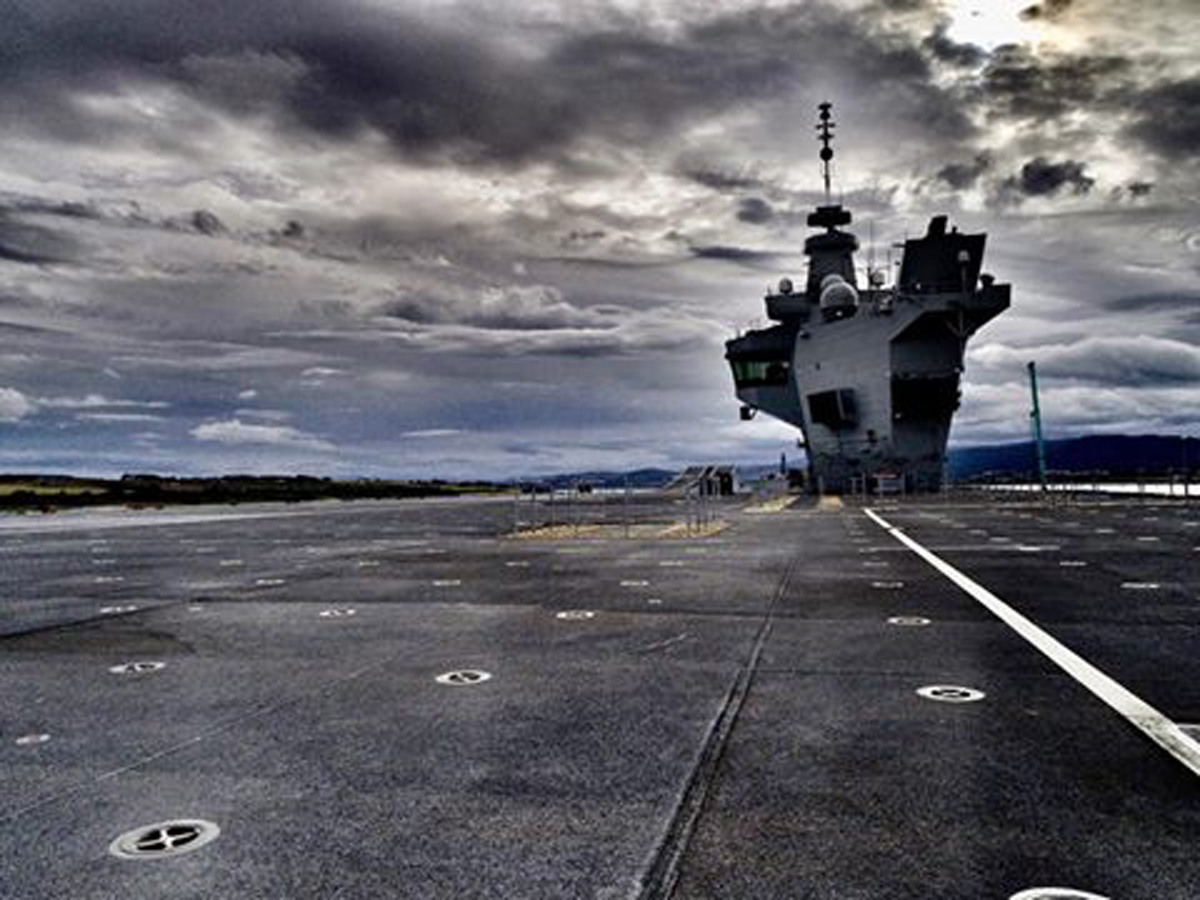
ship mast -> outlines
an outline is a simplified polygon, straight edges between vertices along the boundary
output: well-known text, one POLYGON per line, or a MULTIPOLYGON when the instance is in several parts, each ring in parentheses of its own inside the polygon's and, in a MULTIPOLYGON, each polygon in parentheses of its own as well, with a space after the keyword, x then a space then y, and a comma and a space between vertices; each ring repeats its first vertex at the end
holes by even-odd
POLYGON ((835 152, 830 145, 834 137, 833 132, 836 125, 831 119, 831 103, 827 101, 819 104, 819 115, 820 123, 816 126, 818 133, 818 139, 822 145, 819 157, 822 161, 825 198, 826 206, 831 203, 831 179, 830 164, 835 152))
POLYGON ((824 233, 809 236, 805 241, 804 252, 810 259, 806 290, 807 297, 815 303, 819 300, 822 282, 829 274, 837 275, 853 288, 857 285, 852 255, 858 248, 858 243, 853 234, 839 230, 839 226, 850 225, 851 212, 832 200, 831 162, 834 156, 832 145, 835 126, 831 116, 832 103, 827 101, 818 104, 819 122, 816 127, 821 148, 819 154, 823 167, 824 202, 808 215, 807 224, 811 227, 825 229, 824 233))

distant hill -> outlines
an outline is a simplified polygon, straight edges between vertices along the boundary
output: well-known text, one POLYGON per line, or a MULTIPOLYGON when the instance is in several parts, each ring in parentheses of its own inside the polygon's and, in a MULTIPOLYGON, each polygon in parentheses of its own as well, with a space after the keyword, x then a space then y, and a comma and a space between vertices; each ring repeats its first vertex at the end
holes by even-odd
MULTIPOLYGON (((617 471, 588 471, 569 473, 560 473, 538 477, 525 478, 513 480, 523 484, 533 484, 560 489, 568 489, 580 484, 587 484, 594 488, 623 488, 627 480, 631 488, 652 488, 663 487, 675 478, 686 467, 682 466, 678 469, 644 468, 627 472, 617 471)), ((739 464, 735 466, 742 483, 754 481, 779 472, 779 462, 758 464, 739 464)), ((722 464, 721 460, 701 460, 695 465, 722 464)), ((797 454, 798 459, 792 465, 802 465, 803 455, 797 454)))
MULTIPOLYGON (((1094 435, 1046 442, 1047 468, 1051 471, 1081 473, 1104 473, 1114 476, 1156 475, 1200 470, 1200 438, 1153 435, 1130 436, 1122 435, 1094 435)), ((948 453, 948 467, 951 478, 959 481, 979 477, 986 473, 1014 477, 1029 477, 1035 470, 1035 458, 1032 440, 1017 443, 956 448, 948 453)))
MULTIPOLYGON (((1154 435, 1094 435, 1046 442, 1047 468, 1051 473, 1078 473, 1113 478, 1175 474, 1189 469, 1200 482, 1200 438, 1154 435)), ((959 482, 983 478, 992 479, 1027 480, 1034 477, 1035 463, 1033 441, 954 448, 948 452, 948 473, 951 480, 959 482)), ((627 472, 600 470, 574 472, 519 479, 522 484, 568 490, 583 483, 595 488, 622 488, 626 482, 633 488, 655 488, 664 486, 676 476, 679 470, 645 468, 627 472)), ((738 465, 737 470, 744 484, 778 472, 778 462, 738 465)), ((790 465, 804 466, 802 453, 790 465)))
POLYGON ((594 488, 622 488, 627 482, 631 488, 649 488, 660 487, 668 483, 678 472, 656 468, 644 468, 627 472, 607 471, 587 471, 572 473, 560 473, 546 476, 517 479, 522 484, 536 484, 557 489, 567 489, 582 484, 587 484, 594 488))

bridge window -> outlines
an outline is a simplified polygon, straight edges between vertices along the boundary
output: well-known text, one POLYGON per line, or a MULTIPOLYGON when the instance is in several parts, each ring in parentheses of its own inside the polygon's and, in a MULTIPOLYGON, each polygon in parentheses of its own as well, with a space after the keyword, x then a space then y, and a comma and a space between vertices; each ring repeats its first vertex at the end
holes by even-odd
POLYGON ((790 360, 732 360, 731 365, 735 381, 738 387, 787 384, 790 372, 790 360))

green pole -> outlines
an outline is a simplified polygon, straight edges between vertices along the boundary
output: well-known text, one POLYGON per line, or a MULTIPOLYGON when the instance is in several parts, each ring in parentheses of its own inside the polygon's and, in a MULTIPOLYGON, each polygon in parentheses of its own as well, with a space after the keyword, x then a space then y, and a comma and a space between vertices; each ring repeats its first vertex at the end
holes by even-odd
POLYGON ((1027 366, 1029 374, 1032 402, 1032 409, 1031 414, 1036 452, 1037 471, 1040 487, 1043 492, 1047 490, 1046 466, 1037 379, 1035 362, 1030 361, 1027 366))

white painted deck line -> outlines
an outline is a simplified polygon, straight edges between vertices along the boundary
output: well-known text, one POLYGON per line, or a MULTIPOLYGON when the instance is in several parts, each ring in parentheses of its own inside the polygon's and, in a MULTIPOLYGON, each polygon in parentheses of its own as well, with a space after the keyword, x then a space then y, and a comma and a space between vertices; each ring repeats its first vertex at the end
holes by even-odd
POLYGON ((1177 724, 1081 657, 981 585, 943 560, 870 509, 863 509, 866 515, 986 608, 1107 705, 1126 719, 1195 774, 1200 776, 1200 743, 1177 724))

